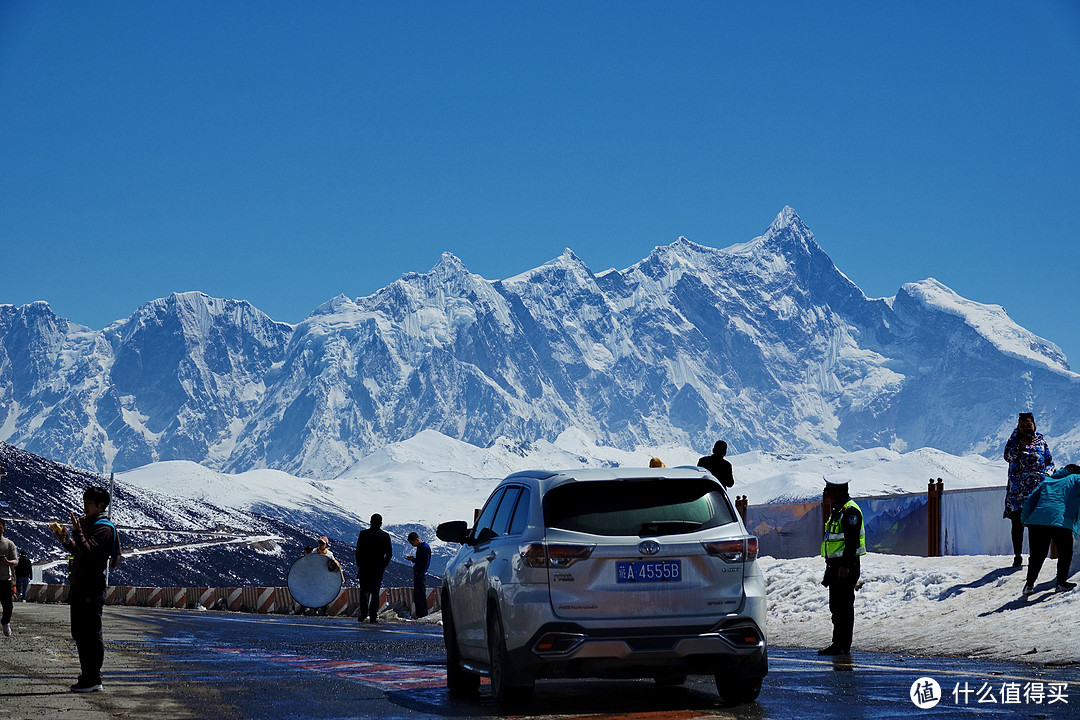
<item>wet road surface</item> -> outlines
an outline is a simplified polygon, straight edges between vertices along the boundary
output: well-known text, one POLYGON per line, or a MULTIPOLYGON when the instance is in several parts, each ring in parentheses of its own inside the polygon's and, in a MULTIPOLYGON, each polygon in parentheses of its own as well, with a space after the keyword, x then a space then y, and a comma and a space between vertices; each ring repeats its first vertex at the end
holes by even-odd
MULTIPOLYGON (((190 707, 201 708, 199 719, 226 718, 249 720, 367 718, 467 718, 500 716, 484 685, 478 698, 464 701, 447 696, 441 627, 415 622, 385 623, 372 627, 341 618, 264 616, 166 610, 142 612, 139 616, 148 626, 147 642, 162 659, 158 679, 190 707)), ((721 708, 711 677, 692 677, 683 687, 659 688, 651 681, 539 681, 526 717, 655 720, 691 720, 695 718, 895 718, 926 717, 1080 718, 1080 666, 1052 668, 957 658, 932 658, 857 652, 848 661, 832 662, 809 650, 770 648, 770 670, 758 702, 735 708, 721 708), (911 697, 916 684, 916 700, 937 706, 920 710, 911 697)))

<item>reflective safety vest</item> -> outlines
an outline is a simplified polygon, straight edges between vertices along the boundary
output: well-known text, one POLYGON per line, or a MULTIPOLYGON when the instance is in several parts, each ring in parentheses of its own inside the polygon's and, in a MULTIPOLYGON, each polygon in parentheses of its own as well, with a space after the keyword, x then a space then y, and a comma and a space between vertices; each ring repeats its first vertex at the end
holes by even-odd
POLYGON ((841 513, 831 516, 825 527, 825 533, 821 547, 821 555, 826 558, 838 558, 843 555, 846 547, 844 532, 840 522, 844 511, 849 508, 854 508, 859 511, 860 524, 859 531, 859 544, 855 555, 862 555, 866 554, 865 539, 865 526, 861 511, 853 499, 849 499, 843 506, 841 513))

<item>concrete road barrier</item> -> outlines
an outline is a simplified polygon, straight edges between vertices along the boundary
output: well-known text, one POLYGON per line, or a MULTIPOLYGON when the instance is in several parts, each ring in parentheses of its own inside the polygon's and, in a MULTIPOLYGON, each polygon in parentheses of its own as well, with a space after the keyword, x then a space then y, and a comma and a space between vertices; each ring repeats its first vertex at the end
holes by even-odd
MULTIPOLYGON (((299 607, 287 587, 240 587, 220 588, 198 587, 173 587, 165 588, 149 587, 109 586, 106 590, 106 605, 113 605, 174 608, 202 608, 267 614, 272 613, 287 613, 299 607)), ((361 596, 359 588, 343 588, 326 609, 329 616, 357 616, 360 610, 361 596)), ((47 603, 67 603, 69 585, 30 584, 26 594, 26 602, 47 603)), ((412 609, 412 588, 382 588, 380 595, 380 608, 403 605, 412 609)), ((440 592, 436 589, 428 590, 428 613, 440 610, 440 592)))

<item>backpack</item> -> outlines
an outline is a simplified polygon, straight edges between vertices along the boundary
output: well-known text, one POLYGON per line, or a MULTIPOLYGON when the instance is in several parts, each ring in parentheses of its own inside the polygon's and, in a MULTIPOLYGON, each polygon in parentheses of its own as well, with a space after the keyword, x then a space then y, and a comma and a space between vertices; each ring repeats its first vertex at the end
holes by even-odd
POLYGON ((107 518, 100 518, 94 522, 94 526, 103 525, 111 528, 113 532, 113 547, 110 555, 109 568, 116 569, 120 564, 123 558, 121 553, 121 549, 118 530, 113 522, 107 518))

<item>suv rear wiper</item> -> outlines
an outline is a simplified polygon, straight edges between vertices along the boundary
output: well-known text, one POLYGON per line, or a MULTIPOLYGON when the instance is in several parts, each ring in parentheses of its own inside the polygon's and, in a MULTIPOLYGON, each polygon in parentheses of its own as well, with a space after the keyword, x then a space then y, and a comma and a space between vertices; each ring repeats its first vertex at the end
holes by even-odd
POLYGON ((640 526, 638 536, 644 536, 686 533, 693 532, 700 529, 703 524, 699 522, 674 520, 672 521, 658 521, 644 523, 640 526))

